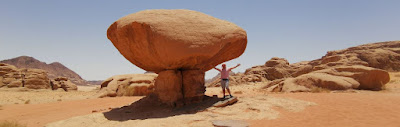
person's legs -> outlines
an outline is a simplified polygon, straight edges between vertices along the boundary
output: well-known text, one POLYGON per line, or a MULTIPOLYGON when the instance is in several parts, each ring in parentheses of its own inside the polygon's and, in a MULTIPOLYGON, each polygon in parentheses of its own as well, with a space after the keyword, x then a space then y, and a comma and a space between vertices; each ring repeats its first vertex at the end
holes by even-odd
POLYGON ((223 89, 223 98, 225 98, 225 89, 223 89))
POLYGON ((221 97, 225 98, 225 94, 226 82, 225 80, 221 80, 221 85, 223 93, 223 96, 221 97))
POLYGON ((229 87, 229 79, 225 84, 225 86, 230 96, 232 97, 229 87))
POLYGON ((227 90, 230 96, 232 97, 231 93, 229 88, 227 88, 227 90))

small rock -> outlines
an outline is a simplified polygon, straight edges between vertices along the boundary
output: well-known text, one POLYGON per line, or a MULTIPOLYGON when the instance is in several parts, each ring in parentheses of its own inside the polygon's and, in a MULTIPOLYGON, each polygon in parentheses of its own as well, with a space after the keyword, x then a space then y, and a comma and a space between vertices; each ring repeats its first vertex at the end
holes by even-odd
POLYGON ((231 98, 221 101, 218 102, 213 105, 215 107, 223 107, 234 104, 235 103, 238 101, 237 97, 231 97, 231 98))
POLYGON ((250 125, 247 122, 239 120, 215 120, 211 121, 214 126, 217 127, 247 127, 250 125))

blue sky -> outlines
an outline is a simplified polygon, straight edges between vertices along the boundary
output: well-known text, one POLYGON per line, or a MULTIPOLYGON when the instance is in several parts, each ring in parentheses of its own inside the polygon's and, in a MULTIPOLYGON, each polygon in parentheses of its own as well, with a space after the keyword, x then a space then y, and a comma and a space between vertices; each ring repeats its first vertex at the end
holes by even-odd
MULTIPOLYGON (((324 55, 328 50, 336 50, 367 43, 394 40, 400 40, 400 1, 396 0, 293 0, 256 1, 232 0, 228 1, 215 0, 190 1, 186 0, 157 1, 149 0, 145 1, 123 0, 116 1, 104 0, 70 0, 66 1, 56 0, 0 0, 0 60, 12 58, 23 55, 31 56, 48 63, 58 61, 79 74, 86 80, 102 80, 114 75, 132 73, 143 73, 144 71, 132 64, 123 57, 106 37, 106 30, 114 21, 128 14, 148 9, 187 9, 199 11, 218 18, 232 22, 246 30, 248 35, 248 44, 245 53, 237 59, 227 62, 228 67, 239 63, 243 64, 234 72, 242 72, 246 69, 256 65, 262 65, 273 56, 286 58, 291 63, 316 59, 324 55)), ((213 77, 218 71, 212 70, 206 73, 207 78, 213 77)))

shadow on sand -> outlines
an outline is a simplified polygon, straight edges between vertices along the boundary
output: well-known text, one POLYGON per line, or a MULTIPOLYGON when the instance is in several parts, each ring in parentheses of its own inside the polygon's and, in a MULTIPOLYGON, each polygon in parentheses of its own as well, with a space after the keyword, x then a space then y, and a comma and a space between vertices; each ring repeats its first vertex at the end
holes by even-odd
POLYGON ((135 102, 128 106, 124 106, 120 108, 116 108, 111 110, 111 111, 103 113, 105 117, 109 120, 118 121, 123 121, 141 119, 141 120, 145 119, 154 118, 163 118, 177 115, 186 114, 194 114, 205 110, 209 107, 214 106, 212 105, 221 100, 217 97, 213 97, 205 96, 202 103, 198 103, 186 105, 182 107, 176 108, 172 108, 166 105, 160 104, 157 100, 155 96, 147 96, 135 102))

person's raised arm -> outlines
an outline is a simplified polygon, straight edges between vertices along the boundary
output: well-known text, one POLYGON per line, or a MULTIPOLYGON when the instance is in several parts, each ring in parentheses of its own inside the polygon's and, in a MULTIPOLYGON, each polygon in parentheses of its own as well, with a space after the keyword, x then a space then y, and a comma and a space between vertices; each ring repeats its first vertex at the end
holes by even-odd
POLYGON ((222 71, 222 70, 215 67, 213 68, 220 72, 222 71))
POLYGON ((236 66, 229 69, 229 71, 230 71, 238 67, 239 66, 241 65, 239 64, 236 65, 236 66))

